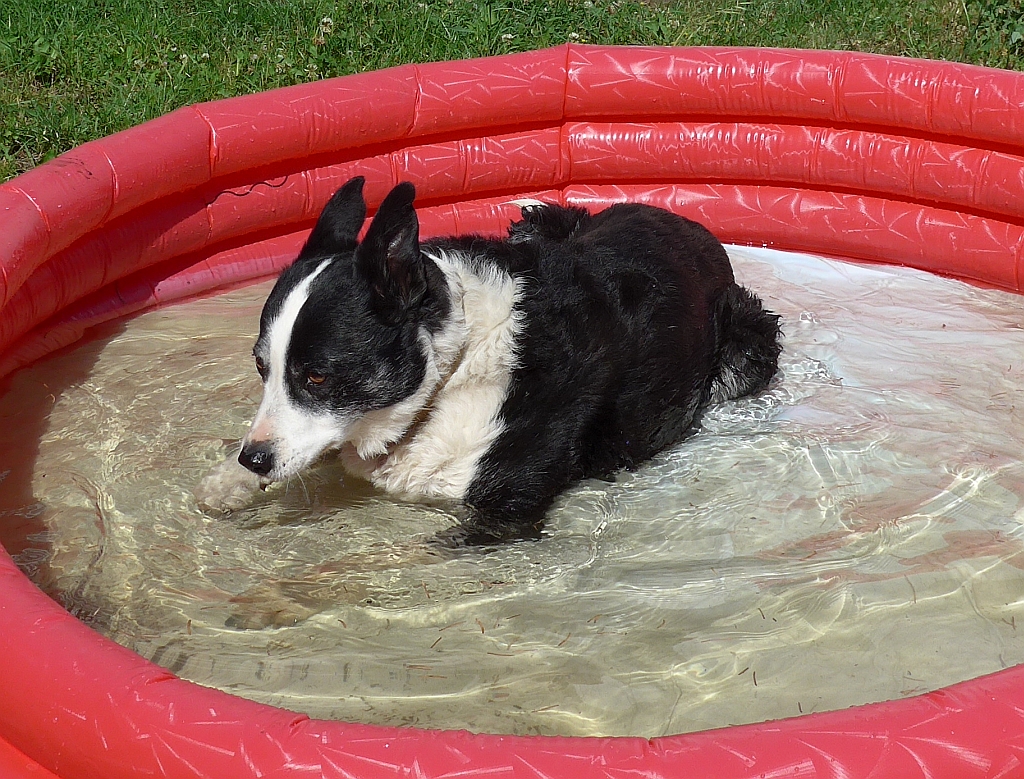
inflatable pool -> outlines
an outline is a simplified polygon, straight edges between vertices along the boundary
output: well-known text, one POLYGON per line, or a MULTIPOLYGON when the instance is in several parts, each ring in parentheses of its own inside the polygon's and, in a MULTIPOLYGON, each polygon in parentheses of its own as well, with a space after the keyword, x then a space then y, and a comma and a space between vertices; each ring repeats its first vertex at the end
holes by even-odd
MULTIPOLYGON (((185 108, 147 124, 82 146, 0 187, 0 373, 5 374, 80 339, 89 328, 133 312, 272 274, 291 260, 329 194, 352 175, 363 174, 371 207, 400 179, 417 184, 423 233, 503 232, 515 209, 508 201, 525 196, 597 207, 626 199, 664 206, 710 225, 722 240, 906 265, 1020 292, 1024 225, 1024 75, 960 65, 845 53, 751 49, 605 48, 573 45, 507 57, 396 68, 185 108)), ((905 700, 767 723, 659 739, 516 737, 386 728, 314 720, 190 684, 94 633, 49 600, 0 552, 0 766, 5 776, 113 779, 120 777, 447 776, 984 777, 1024 773, 1024 666, 905 700)))

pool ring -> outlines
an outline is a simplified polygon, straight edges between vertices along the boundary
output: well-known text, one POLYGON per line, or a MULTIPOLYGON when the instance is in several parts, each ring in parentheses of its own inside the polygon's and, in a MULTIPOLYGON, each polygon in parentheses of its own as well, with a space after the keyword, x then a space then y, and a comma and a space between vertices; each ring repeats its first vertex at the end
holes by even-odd
MULTIPOLYGON (((628 48, 569 45, 536 52, 459 62, 410 65, 183 108, 146 124, 82 146, 0 186, 0 375, 78 340, 89 328, 115 317, 273 273, 291 260, 329 194, 350 175, 364 175, 371 209, 399 179, 416 183, 424 235, 453 232, 501 233, 516 210, 507 201, 524 196, 596 207, 623 200, 650 201, 708 224, 722 240, 912 266, 1020 292, 1024 221, 1024 75, 957 64, 837 52, 728 48, 628 48)), ((0 551, 0 765, 6 776, 117 779, 124 777, 574 777, 1007 777, 1024 775, 1024 665, 909 699, 760 724, 657 739, 516 737, 392 728, 317 721, 186 682, 86 628, 43 595, 0 551)))

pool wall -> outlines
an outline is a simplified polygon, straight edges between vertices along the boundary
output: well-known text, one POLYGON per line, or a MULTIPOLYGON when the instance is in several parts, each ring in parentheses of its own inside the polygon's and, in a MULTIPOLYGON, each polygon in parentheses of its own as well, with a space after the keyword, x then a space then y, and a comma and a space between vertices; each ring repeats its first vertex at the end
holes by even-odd
MULTIPOLYGON (((1020 292, 1024 215, 1024 75, 964 65, 850 53, 761 49, 602 47, 570 45, 542 51, 462 62, 410 65, 183 108, 143 125, 82 146, 0 186, 0 376, 80 339, 92 327, 129 313, 273 274, 293 258, 324 202, 351 175, 364 175, 371 210, 400 179, 416 183, 423 235, 465 231, 500 234, 517 211, 508 201, 526 196, 596 208, 627 199, 653 203, 706 223, 724 241, 911 266, 1020 292)), ((1024 666, 917 697, 769 723, 658 739, 510 737, 375 727, 314 720, 190 684, 92 632, 36 589, 0 550, 0 766, 16 776, 111 779, 122 777, 590 777, 987 777, 1024 775, 1024 666)))

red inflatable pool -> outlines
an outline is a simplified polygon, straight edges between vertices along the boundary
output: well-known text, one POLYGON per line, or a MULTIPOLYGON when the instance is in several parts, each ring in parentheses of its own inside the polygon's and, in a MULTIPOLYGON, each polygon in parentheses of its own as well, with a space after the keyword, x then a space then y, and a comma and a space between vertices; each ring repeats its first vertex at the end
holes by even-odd
MULTIPOLYGON (((138 310, 273 273, 293 257, 320 208, 339 183, 359 173, 372 207, 400 179, 417 184, 423 232, 503 232, 515 209, 507 201, 526 196, 596 207, 625 199, 651 202, 700 220, 724 240, 907 265, 1020 292, 1024 239, 1024 75, 963 65, 831 52, 751 49, 668 49, 567 46, 521 55, 390 69, 185 108, 142 126, 90 143, 0 186, 0 375, 75 341, 92 325, 138 310)), ((312 720, 190 684, 90 631, 38 591, 0 550, 0 775, 14 777, 117 779, 121 777, 629 777, 1024 777, 1024 666, 910 699, 769 723, 659 739, 525 738, 383 728, 312 720)))

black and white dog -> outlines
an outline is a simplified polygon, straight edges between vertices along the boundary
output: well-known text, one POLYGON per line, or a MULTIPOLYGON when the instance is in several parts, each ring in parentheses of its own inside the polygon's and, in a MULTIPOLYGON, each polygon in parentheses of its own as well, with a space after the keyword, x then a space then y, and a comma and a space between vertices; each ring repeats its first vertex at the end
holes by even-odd
POLYGON ((263 398, 237 460, 209 477, 199 492, 203 503, 216 508, 237 508, 247 490, 295 476, 326 452, 338 450, 347 470, 398 497, 458 500, 468 516, 446 539, 452 543, 483 544, 536 535, 546 510, 561 490, 578 480, 634 467, 691 431, 706 405, 761 391, 776 372, 780 350, 778 317, 764 310, 758 298, 735 283, 727 252, 708 230, 694 222, 650 206, 622 203, 592 216, 582 209, 530 203, 502 241, 470 235, 420 242, 412 184, 400 184, 384 199, 362 242, 357 239, 366 215, 362 178, 354 178, 333 195, 294 264, 281 274, 263 309, 254 357, 264 384, 263 398))

